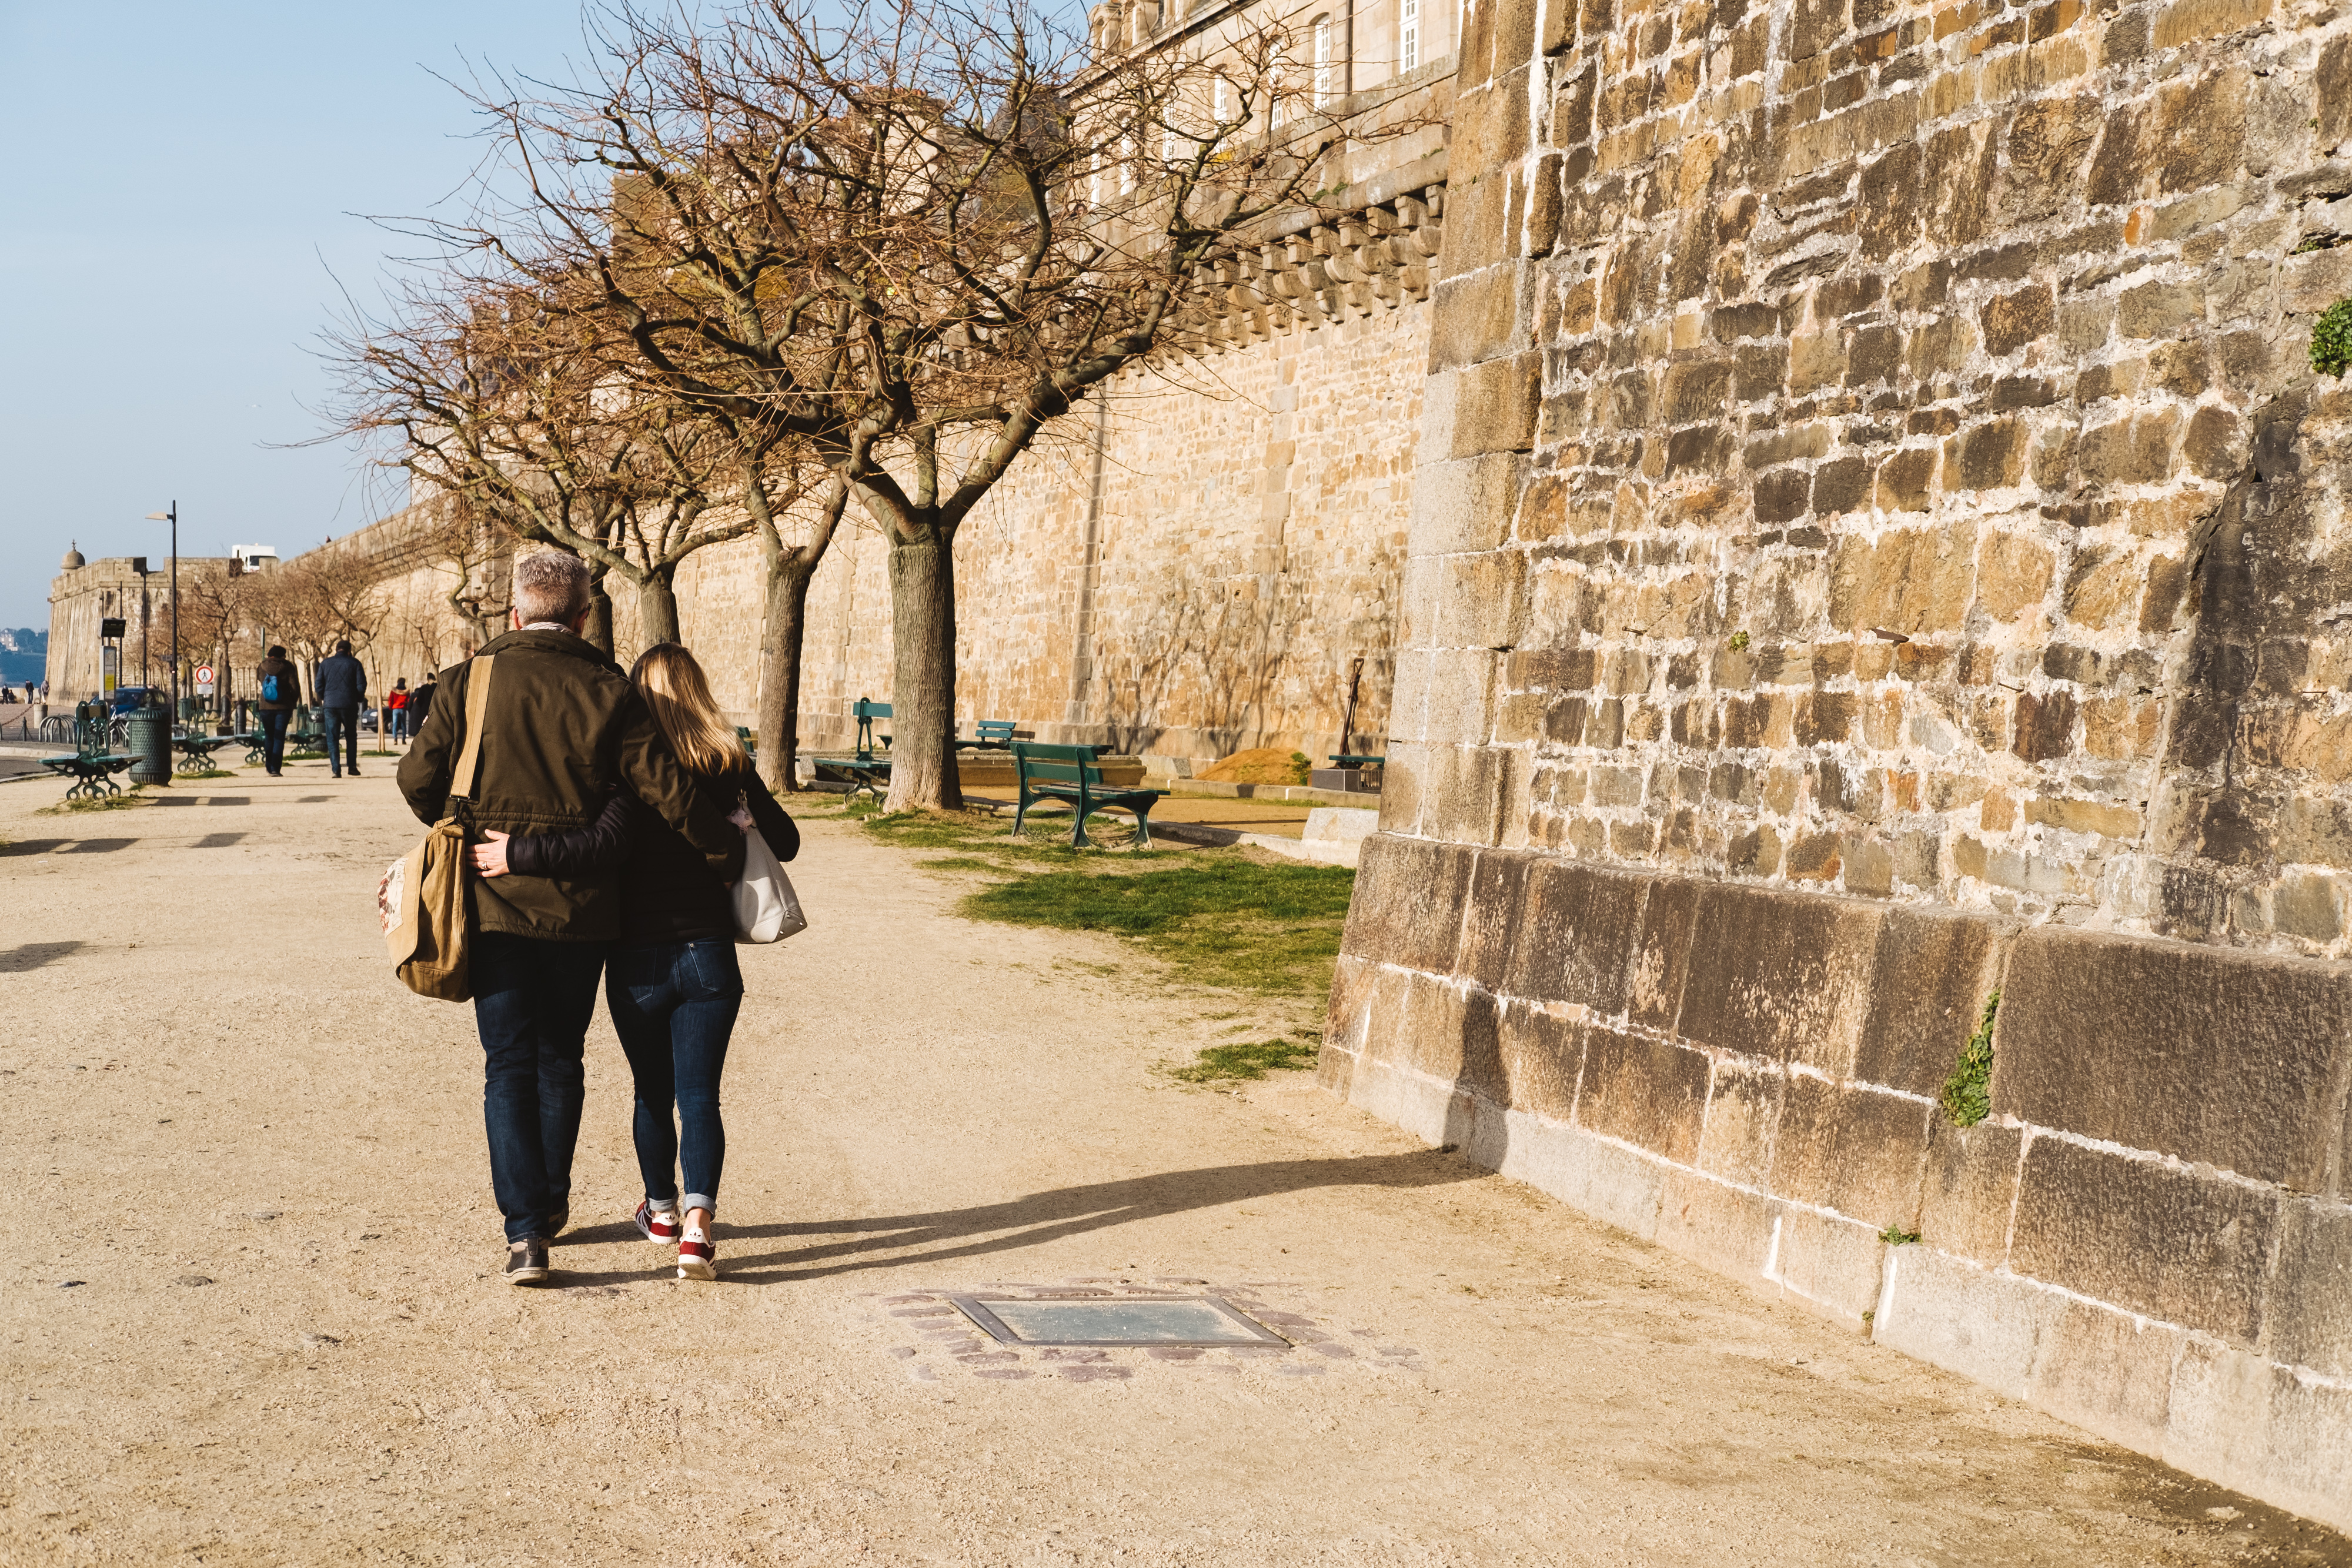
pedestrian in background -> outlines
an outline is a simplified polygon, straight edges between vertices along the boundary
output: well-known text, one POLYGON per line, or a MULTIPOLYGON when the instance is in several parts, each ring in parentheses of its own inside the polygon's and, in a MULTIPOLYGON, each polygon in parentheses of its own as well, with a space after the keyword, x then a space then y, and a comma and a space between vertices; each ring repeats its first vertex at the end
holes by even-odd
MULTIPOLYGON (((611 660, 577 634, 590 614, 587 566, 577 558, 548 551, 515 563, 512 631, 487 643, 477 659, 453 667, 415 743, 397 766, 402 792, 421 821, 437 822, 456 789, 466 789, 458 811, 468 834, 564 832, 589 826, 624 788, 681 835, 713 876, 740 877, 744 841, 721 808, 693 786, 640 695, 611 660), (475 779, 451 777, 464 746, 468 689, 475 679, 488 680, 475 779)), ((514 874, 472 883, 467 960, 485 1062, 484 1110, 493 1184, 509 1249, 502 1278, 515 1285, 547 1279, 549 1242, 569 1223, 572 1166, 583 1107, 584 1040, 608 947, 623 933, 619 877, 610 873, 577 880, 514 874)))
POLYGON ((271 777, 281 777, 288 725, 300 700, 300 678, 296 667, 287 659, 284 645, 271 645, 257 669, 257 716, 262 727, 266 773, 271 777))
POLYGON ((352 643, 347 640, 337 643, 334 654, 320 664, 318 674, 319 696, 325 712, 325 742, 332 777, 341 778, 347 756, 349 772, 358 777, 358 713, 367 695, 365 669, 352 654, 352 643), (338 751, 339 735, 343 750, 338 751))
POLYGON ((428 670, 418 685, 411 691, 409 705, 411 734, 421 736, 424 726, 429 716, 432 702, 436 690, 434 673, 428 670))
POLYGON ((405 678, 396 678, 394 688, 387 695, 386 705, 390 712, 394 739, 405 743, 409 735, 409 706, 411 696, 405 678))

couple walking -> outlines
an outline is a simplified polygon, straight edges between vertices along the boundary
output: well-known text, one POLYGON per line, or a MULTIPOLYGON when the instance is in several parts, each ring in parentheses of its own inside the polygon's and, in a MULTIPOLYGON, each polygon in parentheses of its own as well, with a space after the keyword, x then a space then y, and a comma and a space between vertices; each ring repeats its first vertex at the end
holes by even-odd
POLYGON ((493 1183, 509 1248, 504 1279, 523 1285, 549 1276, 548 1245, 569 1223, 572 1159, 583 1109, 584 1040, 600 980, 635 1082, 634 1139, 646 1193, 633 1218, 646 1239, 676 1250, 679 1278, 716 1278, 712 1229, 726 1144, 719 1101, 721 1069, 743 995, 729 886, 742 872, 745 829, 756 826, 780 861, 793 858, 799 832, 757 777, 692 654, 672 643, 648 650, 629 675, 579 635, 588 615, 588 569, 575 558, 548 552, 515 563, 512 629, 448 672, 397 777, 413 811, 428 824, 442 817, 464 741, 468 688, 494 658, 471 802, 462 812, 471 845, 470 969, 486 1072, 484 1105, 493 1183))

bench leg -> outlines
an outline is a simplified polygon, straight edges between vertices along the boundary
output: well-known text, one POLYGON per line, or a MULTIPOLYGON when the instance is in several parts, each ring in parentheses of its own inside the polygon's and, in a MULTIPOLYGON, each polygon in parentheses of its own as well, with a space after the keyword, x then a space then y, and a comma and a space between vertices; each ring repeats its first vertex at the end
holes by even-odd
POLYGON ((1134 811, 1137 827, 1138 841, 1135 849, 1147 850, 1152 846, 1148 820, 1149 806, 1134 811))
POLYGON ((1030 798, 1024 788, 1018 794, 1016 801, 1016 811, 1015 820, 1012 829, 1012 835, 1017 837, 1023 835, 1025 830, 1025 810, 1030 798))
POLYGON ((1086 832, 1086 821, 1087 812, 1081 809, 1075 818, 1073 836, 1069 846, 1074 849, 1094 846, 1086 832))

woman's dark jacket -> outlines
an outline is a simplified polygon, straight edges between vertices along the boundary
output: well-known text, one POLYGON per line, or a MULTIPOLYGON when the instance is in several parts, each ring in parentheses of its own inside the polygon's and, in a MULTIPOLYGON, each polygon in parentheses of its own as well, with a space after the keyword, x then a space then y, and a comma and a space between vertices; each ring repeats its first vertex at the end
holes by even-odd
MULTIPOLYGON (((593 823, 583 830, 518 836, 507 841, 508 866, 512 874, 572 879, 622 873, 622 943, 636 947, 733 936, 735 926, 729 888, 704 856, 654 811, 625 789, 614 795, 593 823)), ((733 810, 738 793, 741 795, 761 834, 779 861, 793 860, 801 841, 797 827, 753 771, 746 767, 718 775, 689 774, 695 789, 721 814, 733 810)))

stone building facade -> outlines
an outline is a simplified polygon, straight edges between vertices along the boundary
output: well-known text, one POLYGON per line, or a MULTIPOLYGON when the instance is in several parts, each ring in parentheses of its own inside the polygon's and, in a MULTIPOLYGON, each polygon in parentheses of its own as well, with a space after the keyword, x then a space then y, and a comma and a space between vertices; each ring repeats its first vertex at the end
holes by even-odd
MULTIPOLYGON (((121 685, 170 685, 171 610, 170 562, 167 558, 127 557, 87 560, 76 548, 69 549, 52 584, 46 675, 53 704, 68 705, 100 695, 103 688, 101 622, 113 618, 126 622, 119 678, 121 685)), ((184 571, 204 558, 182 558, 184 571)))
POLYGON ((2262 1, 1484 0, 1466 14, 1385 790, 1341 959, 1322 1072, 1335 1091, 1662 1243, 2169 1461, 2343 1526, 2352 1511, 2352 967, 2347 967, 2352 583, 2341 497, 2352 396, 2306 363, 2314 318, 2352 288, 2352 34, 2336 11, 2262 1), (1964 1130, 1937 1099, 1969 1097, 1962 1051, 1990 1015, 1989 1113, 1964 1130))

